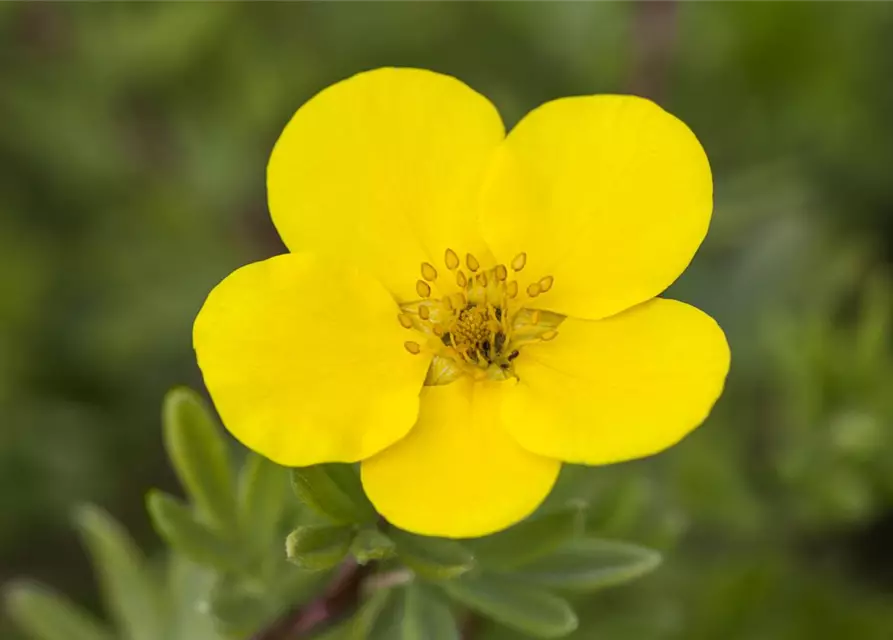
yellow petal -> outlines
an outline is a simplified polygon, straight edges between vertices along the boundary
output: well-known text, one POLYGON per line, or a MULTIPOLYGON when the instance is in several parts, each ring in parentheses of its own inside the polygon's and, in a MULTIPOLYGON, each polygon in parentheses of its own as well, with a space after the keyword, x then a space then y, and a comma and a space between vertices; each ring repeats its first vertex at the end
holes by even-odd
POLYGON ((397 320, 398 308, 386 288, 369 276, 348 268, 334 268, 310 254, 287 254, 242 267, 223 280, 209 295, 195 321, 193 336, 198 362, 208 389, 225 426, 242 444, 282 465, 301 466, 332 461, 353 462, 374 454, 404 436, 417 418, 419 393, 430 358, 408 353, 403 345, 410 333, 397 320))
MULTIPOLYGON (((497 111, 489 101, 452 77, 422 70, 385 68, 353 76, 322 91, 298 110, 277 141, 269 163, 267 178, 270 210, 281 237, 292 251, 305 250, 358 264, 385 284, 402 301, 418 298, 414 287, 423 261, 442 269, 445 250, 449 247, 463 257, 468 251, 483 259, 488 255, 476 223, 474 204, 488 160, 504 138, 504 128, 497 111)), ((440 278, 439 284, 452 289, 450 278, 440 278)))
POLYGON ((418 422, 407 437, 362 464, 362 481, 369 498, 384 517, 400 528, 420 534, 458 538, 480 536, 506 528, 530 514, 547 496, 558 476, 560 462, 527 452, 507 435, 500 424, 499 406, 505 385, 500 383, 475 383, 467 377, 448 385, 423 388, 418 422))
POLYGON ((730 362, 729 349, 722 331, 712 318, 695 308, 674 300, 656 299, 605 320, 589 321, 569 318, 562 323, 554 340, 524 347, 514 366, 520 380, 507 394, 502 408, 505 427, 525 449, 573 463, 604 464, 647 456, 675 444, 705 419, 721 392, 730 362))
POLYGON ((590 320, 606 317, 656 296, 674 281, 688 265, 706 233, 712 209, 712 184, 709 163, 697 139, 683 123, 648 100, 634 97, 606 95, 562 99, 545 104, 527 115, 510 134, 496 156, 482 196, 482 227, 485 238, 498 260, 506 262, 525 251, 528 259, 521 278, 521 289, 543 277, 553 276, 552 287, 528 305, 590 320))

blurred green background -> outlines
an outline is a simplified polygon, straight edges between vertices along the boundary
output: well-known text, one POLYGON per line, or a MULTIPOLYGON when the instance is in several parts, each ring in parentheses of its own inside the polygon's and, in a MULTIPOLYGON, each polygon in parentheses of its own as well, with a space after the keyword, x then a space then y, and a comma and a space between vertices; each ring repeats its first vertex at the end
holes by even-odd
MULTIPOLYGON (((603 469, 567 469, 554 500, 576 495, 592 501, 594 531, 664 548, 668 560, 658 572, 630 586, 600 594, 578 605, 584 623, 574 639, 889 640, 893 635, 893 282, 893 3, 361 3, 322 4, 2 4, 0 17, 0 583, 22 575, 36 577, 96 609, 95 584, 69 519, 73 505, 89 499, 115 514, 149 552, 161 548, 145 514, 143 496, 150 485, 178 491, 161 446, 159 407, 164 391, 178 383, 201 387, 189 340, 192 320, 209 288, 238 265, 283 251, 266 212, 264 177, 266 159, 280 130, 297 107, 321 88, 358 71, 384 65, 421 66, 455 75, 493 99, 509 125, 543 101, 572 94, 634 92, 654 98, 690 125, 707 149, 715 174, 716 206, 711 232, 692 266, 670 293, 715 315, 729 335, 734 358, 728 389, 707 424, 666 455, 603 469)), ((495 627, 480 630, 480 638, 517 638, 495 627)), ((0 638, 19 638, 7 621, 0 620, 0 638)))

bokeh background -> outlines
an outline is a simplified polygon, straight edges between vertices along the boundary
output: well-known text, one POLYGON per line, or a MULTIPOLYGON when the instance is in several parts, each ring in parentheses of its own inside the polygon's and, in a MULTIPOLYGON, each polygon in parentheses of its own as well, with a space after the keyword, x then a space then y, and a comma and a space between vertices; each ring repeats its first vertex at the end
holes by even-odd
MULTIPOLYGON (((711 232, 689 270, 670 293, 707 310, 727 329, 734 363, 726 393, 705 426, 661 457, 598 470, 568 469, 553 500, 576 496, 592 501, 592 530, 666 549, 666 565, 640 583, 595 595, 579 607, 584 623, 574 638, 614 640, 836 640, 893 638, 893 305, 893 3, 374 3, 308 4, 2 4, 0 16, 0 583, 27 574, 95 609, 98 601, 88 562, 71 527, 71 508, 84 500, 101 504, 123 522, 148 553, 162 549, 145 516, 143 495, 151 485, 178 491, 162 449, 158 412, 164 391, 178 383, 201 387, 190 344, 191 322, 209 288, 238 265, 283 251, 265 210, 264 165, 277 135, 296 107, 323 87, 358 71, 383 65, 421 66, 455 75, 493 99, 510 125, 542 101, 573 94, 632 92, 652 97, 691 126, 707 149, 715 173, 716 205, 711 232)), ((496 627, 479 629, 480 639, 517 637, 496 627)), ((0 638, 20 638, 8 620, 0 619, 0 638)))

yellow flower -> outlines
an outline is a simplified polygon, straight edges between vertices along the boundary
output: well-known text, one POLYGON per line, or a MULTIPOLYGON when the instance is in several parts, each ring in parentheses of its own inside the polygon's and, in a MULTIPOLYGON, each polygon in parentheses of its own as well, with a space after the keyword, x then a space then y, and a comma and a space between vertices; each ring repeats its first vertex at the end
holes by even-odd
POLYGON ((722 331, 711 318, 688 304, 656 297, 683 272, 706 234, 713 205, 709 163, 696 138, 684 124, 645 98, 610 95, 567 98, 546 103, 527 115, 508 136, 493 104, 454 78, 423 70, 386 68, 362 73, 325 89, 298 110, 277 141, 268 166, 267 181, 272 218, 290 253, 239 268, 213 289, 194 323, 194 344, 206 384, 227 429, 248 447, 285 466, 361 461, 362 484, 379 513, 397 526, 422 534, 470 538, 503 529, 529 515, 550 492, 563 462, 600 465, 647 456, 672 445, 703 421, 721 392, 731 357, 722 331))

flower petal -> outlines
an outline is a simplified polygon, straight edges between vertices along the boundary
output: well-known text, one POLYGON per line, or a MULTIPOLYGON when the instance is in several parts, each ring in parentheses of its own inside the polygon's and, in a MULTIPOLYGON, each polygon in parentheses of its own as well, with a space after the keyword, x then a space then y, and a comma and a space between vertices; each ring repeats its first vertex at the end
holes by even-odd
POLYGON ((349 268, 333 268, 310 254, 286 254, 242 267, 227 277, 210 293, 194 324, 193 341, 204 380, 226 428, 246 446, 282 465, 300 466, 333 461, 353 462, 374 454, 406 435, 417 418, 419 393, 430 358, 408 353, 402 344, 412 336, 397 321, 398 308, 387 290, 371 277, 349 268))
POLYGON ((305 250, 358 264, 385 284, 401 301, 416 299, 415 286, 423 260, 441 269, 445 250, 450 247, 460 255, 470 251, 482 258, 488 254, 477 226, 474 205, 489 158, 504 138, 504 128, 498 113, 489 101, 452 77, 424 70, 384 68, 353 76, 322 91, 298 110, 277 141, 269 163, 267 179, 271 217, 290 250, 305 250))
POLYGON ((540 277, 553 276, 552 290, 527 305, 581 318, 601 319, 652 298, 669 286, 685 269, 706 234, 712 210, 712 184, 709 163, 697 139, 683 123, 648 100, 630 96, 603 95, 555 100, 535 109, 515 127, 496 156, 482 195, 481 221, 484 237, 497 258, 506 262, 525 251, 528 263, 522 275, 522 289, 540 277))
POLYGON ((674 300, 656 299, 600 322, 568 318, 559 327, 557 337, 551 341, 525 346, 514 365, 520 381, 507 393, 502 412, 506 429, 529 451, 574 463, 605 464, 651 455, 674 444, 702 422, 721 393, 731 358, 724 334, 712 318, 695 308, 674 300))
POLYGON ((369 498, 383 516, 398 527, 420 534, 459 538, 480 536, 506 528, 530 514, 547 496, 559 474, 560 462, 527 452, 507 435, 500 424, 499 405, 506 386, 502 383, 475 383, 467 377, 448 385, 423 388, 418 422, 407 437, 362 464, 362 481, 369 498))

